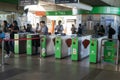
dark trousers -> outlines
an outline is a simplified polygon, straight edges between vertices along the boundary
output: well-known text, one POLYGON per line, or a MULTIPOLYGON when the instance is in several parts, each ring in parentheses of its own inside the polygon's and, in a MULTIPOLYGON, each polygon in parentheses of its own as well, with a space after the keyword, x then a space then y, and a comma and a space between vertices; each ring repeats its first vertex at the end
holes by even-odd
POLYGON ((8 55, 10 51, 10 46, 9 41, 5 41, 4 46, 7 53, 8 55))

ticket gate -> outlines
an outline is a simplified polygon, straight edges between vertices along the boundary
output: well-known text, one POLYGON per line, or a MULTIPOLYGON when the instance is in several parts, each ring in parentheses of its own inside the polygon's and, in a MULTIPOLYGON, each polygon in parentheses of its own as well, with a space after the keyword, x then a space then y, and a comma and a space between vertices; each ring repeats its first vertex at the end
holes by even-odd
POLYGON ((117 39, 102 39, 101 46, 101 52, 100 50, 101 56, 100 55, 101 59, 101 62, 104 62, 102 61, 110 63, 118 64, 120 58, 119 51, 119 40, 117 39))
POLYGON ((107 36, 103 36, 105 37, 93 38, 90 40, 90 52, 89 59, 90 63, 96 63, 100 62, 100 48, 102 39, 107 38, 107 36))
POLYGON ((42 35, 40 36, 41 40, 40 39, 41 47, 41 52, 40 50, 41 54, 41 57, 45 57, 49 56, 54 55, 55 50, 54 45, 53 39, 56 37, 53 35, 42 35))
POLYGON ((75 61, 81 60, 89 56, 89 48, 90 40, 91 36, 83 36, 81 37, 72 37, 72 49, 71 58, 74 62, 75 61))
POLYGON ((68 56, 70 56, 69 51, 68 52, 70 45, 71 47, 71 37, 69 36, 57 36, 55 39, 55 58, 58 59, 64 58, 68 56))
MULTIPOLYGON (((27 55, 37 54, 36 53, 36 47, 37 45, 37 49, 40 45, 40 39, 39 35, 40 34, 27 34, 27 38, 39 38, 39 39, 32 39, 34 40, 31 39, 27 40, 27 50, 26 48, 27 55)), ((38 49, 38 51, 41 51, 39 49, 38 49)), ((39 52, 37 52, 39 53, 41 52, 39 52)))
MULTIPOLYGON (((15 54, 26 53, 26 40, 15 40, 14 43, 14 52, 15 54)), ((26 38, 26 33, 17 33, 19 34, 14 34, 14 39, 17 39, 26 38)))
POLYGON ((90 50, 89 61, 92 63, 97 63, 98 55, 98 43, 97 39, 91 39, 90 42, 90 50))

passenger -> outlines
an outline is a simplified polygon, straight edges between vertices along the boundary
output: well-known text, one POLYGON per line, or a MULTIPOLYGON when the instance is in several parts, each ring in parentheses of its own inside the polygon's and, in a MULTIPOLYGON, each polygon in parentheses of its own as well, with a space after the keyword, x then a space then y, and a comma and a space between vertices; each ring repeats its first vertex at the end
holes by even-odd
MULTIPOLYGON (((5 46, 5 51, 7 52, 5 56, 5 58, 8 58, 10 55, 10 48, 9 41, 6 41, 4 42, 5 46)), ((7 34, 9 34, 8 24, 6 20, 5 19, 2 23, 2 27, 3 27, 2 31, 7 34)))
MULTIPOLYGON (((40 21, 40 28, 36 31, 38 32, 42 35, 48 35, 48 28, 45 24, 45 21, 40 21)), ((40 45, 40 39, 36 39, 38 40, 34 40, 35 52, 35 54, 40 54, 38 52, 38 48, 40 45)), ((38 37, 38 36, 37 35, 37 37, 38 37)))
POLYGON ((78 30, 77 34, 78 32, 78 36, 81 36, 82 34, 82 27, 80 23, 78 29, 78 30))
POLYGON ((72 24, 72 29, 71 27, 72 34, 76 34, 76 29, 74 24, 72 24))
POLYGON ((45 24, 45 21, 40 21, 40 24, 41 28, 39 32, 40 34, 44 35, 48 35, 48 28, 45 24))
POLYGON ((105 32, 105 30, 102 24, 99 28, 98 33, 99 36, 104 36, 105 32))
POLYGON ((40 26, 38 22, 36 25, 35 33, 36 31, 36 33, 40 30, 40 26))
POLYGON ((108 38, 111 39, 112 39, 112 36, 117 32, 110 26, 112 25, 107 26, 109 27, 108 34, 108 38))
POLYGON ((63 22, 60 20, 59 19, 58 24, 55 28, 55 34, 62 34, 62 33, 64 29, 63 30, 63 25, 61 23, 63 22))
POLYGON ((120 42, 120 25, 118 28, 118 39, 120 42))
POLYGON ((94 27, 95 37, 98 37, 98 32, 100 25, 98 22, 94 27))
MULTIPOLYGON (((10 32, 10 39, 14 39, 14 34, 18 33, 19 31, 19 29, 17 21, 13 21, 13 22, 10 26, 9 28, 10 32)), ((10 41, 10 48, 12 49, 10 49, 13 54, 14 52, 14 41, 10 41)))
POLYGON ((31 24, 27 24, 27 27, 26 32, 33 33, 34 33, 32 30, 32 25, 31 24))

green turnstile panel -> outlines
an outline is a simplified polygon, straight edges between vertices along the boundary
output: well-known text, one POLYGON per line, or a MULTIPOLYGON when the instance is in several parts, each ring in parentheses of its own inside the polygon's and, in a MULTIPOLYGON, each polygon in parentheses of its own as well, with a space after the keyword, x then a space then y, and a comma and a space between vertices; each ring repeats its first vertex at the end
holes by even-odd
POLYGON ((77 36, 76 38, 72 38, 72 48, 71 59, 74 60, 79 60, 79 56, 78 47, 79 44, 77 36))
POLYGON ((105 62, 109 62, 114 63, 115 61, 116 50, 115 46, 115 42, 111 41, 106 41, 104 44, 104 60, 105 62))
POLYGON ((90 42, 90 50, 89 61, 92 63, 97 63, 98 50, 98 44, 97 39, 91 39, 90 42))
POLYGON ((61 50, 62 45, 62 41, 61 37, 56 37, 55 42, 55 58, 59 58, 59 60, 62 56, 62 52, 61 54, 62 50, 61 52, 62 48, 61 50))
MULTIPOLYGON (((42 36, 41 39, 41 47, 42 53, 41 51, 42 54, 41 55, 42 57, 46 57, 46 53, 47 55, 46 50, 46 36, 42 36)), ((53 47, 52 45, 51 47, 53 47)))
MULTIPOLYGON (((32 40, 27 40, 27 55, 32 55, 32 40)), ((31 35, 27 35, 27 38, 32 38, 32 36, 31 35)))
MULTIPOLYGON (((15 42, 14 46, 14 50, 15 54, 19 54, 19 40, 15 40, 14 42, 15 42)), ((14 34, 14 39, 19 39, 19 34, 14 34)))

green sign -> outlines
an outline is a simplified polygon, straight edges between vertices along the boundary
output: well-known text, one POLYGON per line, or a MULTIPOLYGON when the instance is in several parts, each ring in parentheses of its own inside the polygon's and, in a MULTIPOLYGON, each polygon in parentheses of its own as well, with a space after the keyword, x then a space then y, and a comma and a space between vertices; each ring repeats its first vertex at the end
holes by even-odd
POLYGON ((104 60, 105 62, 109 62, 114 63, 115 61, 116 48, 115 47, 115 42, 107 41, 104 43, 104 60))
MULTIPOLYGON (((27 49, 26 47, 27 51, 27 55, 32 55, 32 40, 27 40, 27 49)), ((32 38, 32 36, 31 35, 27 35, 27 38, 32 38)))
MULTIPOLYGON (((15 41, 14 46, 14 50, 15 54, 19 54, 19 40, 15 40, 14 43, 15 41)), ((19 39, 19 34, 15 34, 14 37, 14 39, 19 39)))
POLYGON ((118 7, 92 7, 94 8, 90 11, 84 10, 78 10, 78 14, 108 14, 111 15, 109 14, 116 15, 120 15, 120 8, 118 7))
POLYGON ((61 52, 62 48, 61 50, 62 43, 62 41, 61 37, 56 37, 55 42, 55 58, 61 58, 62 56, 62 50, 61 52))
POLYGON ((47 11, 46 14, 47 16, 51 16, 64 15, 72 15, 72 11, 71 10, 69 11, 47 11))
POLYGON ((42 36, 41 39, 41 51, 42 49, 41 54, 42 57, 46 57, 46 53, 47 55, 46 50, 46 36, 42 36))
POLYGON ((97 63, 98 50, 98 44, 97 39, 91 39, 90 42, 90 50, 89 61, 92 63, 97 63))
POLYGON ((72 48, 71 59, 77 61, 75 60, 79 60, 79 54, 78 50, 79 46, 77 45, 79 45, 78 41, 78 37, 74 38, 72 38, 72 48))

